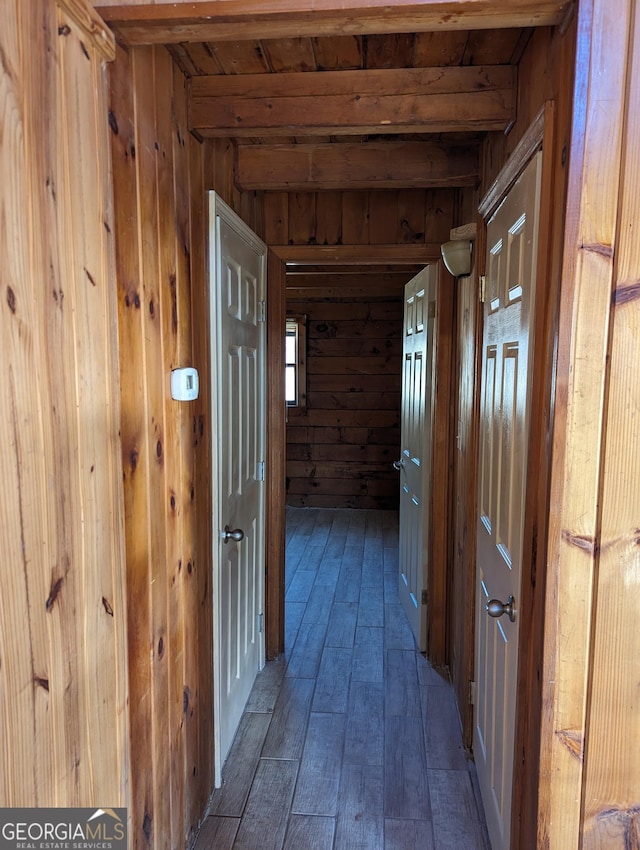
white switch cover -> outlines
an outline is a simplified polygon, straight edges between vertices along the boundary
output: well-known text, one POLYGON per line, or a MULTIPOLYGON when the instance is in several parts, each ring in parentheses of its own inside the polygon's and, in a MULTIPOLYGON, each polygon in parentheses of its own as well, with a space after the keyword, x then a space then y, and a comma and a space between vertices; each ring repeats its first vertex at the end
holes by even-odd
POLYGON ((199 388, 199 378, 197 370, 192 367, 185 367, 171 371, 171 395, 174 400, 185 401, 191 401, 198 398, 199 388))

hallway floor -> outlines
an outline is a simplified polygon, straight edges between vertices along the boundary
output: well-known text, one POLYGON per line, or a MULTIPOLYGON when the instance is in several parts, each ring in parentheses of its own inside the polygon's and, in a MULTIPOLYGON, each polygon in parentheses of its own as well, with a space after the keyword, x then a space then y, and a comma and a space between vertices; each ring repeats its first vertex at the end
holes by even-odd
POLYGON ((257 678, 223 773, 223 787, 214 793, 210 813, 199 834, 195 850, 423 850, 488 850, 484 818, 475 800, 473 764, 468 761, 462 746, 458 716, 451 686, 418 653, 397 593, 398 533, 396 512, 289 508, 287 514, 286 614, 286 656, 267 665, 257 678))

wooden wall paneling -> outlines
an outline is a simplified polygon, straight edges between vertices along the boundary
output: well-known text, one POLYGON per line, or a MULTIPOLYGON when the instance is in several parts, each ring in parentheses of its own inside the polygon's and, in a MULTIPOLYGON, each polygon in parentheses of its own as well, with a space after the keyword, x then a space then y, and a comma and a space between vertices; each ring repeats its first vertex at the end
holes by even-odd
POLYGON ((245 223, 261 238, 264 233, 264 227, 263 208, 262 203, 257 203, 258 192, 254 190, 245 191, 238 188, 234 182, 234 208, 245 223))
POLYGON ((370 243, 369 232, 369 193, 364 191, 344 191, 342 195, 342 228, 343 240, 345 244, 366 244, 370 243))
POLYGON ((400 227, 398 213, 398 190, 373 190, 369 193, 369 239, 371 244, 397 243, 402 241, 400 237, 400 227))
POLYGON ((146 384, 143 322, 144 296, 139 257, 139 225, 133 73, 131 55, 118 45, 116 59, 110 69, 110 116, 114 204, 114 237, 116 245, 116 266, 120 371, 120 398, 125 530, 128 651, 130 704, 129 715, 132 757, 130 783, 130 834, 133 847, 144 845, 144 815, 152 816, 153 808, 152 770, 138 770, 138 745, 149 740, 152 708, 150 642, 149 549, 149 496, 148 489, 149 439, 145 412, 146 384))
POLYGON ((143 283, 142 312, 145 351, 147 428, 149 435, 149 455, 148 473, 150 501, 149 550, 150 635, 152 705, 151 718, 151 764, 153 775, 153 808, 147 826, 154 844, 164 836, 171 834, 171 807, 166 795, 170 789, 171 750, 167 743, 170 739, 169 720, 169 661, 171 653, 168 631, 168 613, 166 507, 171 460, 166 457, 172 450, 167 442, 165 412, 165 367, 163 347, 163 312, 171 309, 163 297, 161 273, 161 248, 158 231, 160 209, 164 214, 169 199, 159 197, 159 167, 158 116, 156 110, 156 87, 166 85, 166 81, 157 78, 156 52, 163 48, 141 48, 133 53, 133 68, 137 110, 136 143, 139 189, 141 274, 143 283))
POLYGON ((605 411, 605 440, 600 495, 601 502, 600 555, 593 611, 594 629, 588 737, 585 748, 587 756, 583 796, 585 803, 581 837, 586 850, 616 843, 621 847, 632 842, 637 834, 637 802, 640 798, 640 777, 634 743, 640 741, 640 713, 637 700, 637 661, 640 656, 640 631, 631 625, 639 622, 640 611, 637 515, 640 502, 637 486, 640 475, 639 455, 640 428, 637 414, 640 409, 638 343, 640 339, 640 307, 638 303, 640 256, 636 230, 640 217, 640 152, 636 143, 640 129, 640 13, 633 3, 631 13, 623 150, 619 186, 620 201, 617 226, 609 353, 609 385, 605 411))
MULTIPOLYGON (((455 200, 456 196, 455 190, 447 189, 435 189, 426 191, 425 242, 433 242, 439 245, 449 240, 449 234, 453 221, 455 200)), ((441 256, 439 250, 437 256, 441 256)))
POLYGON ((391 465, 399 450, 399 424, 402 298, 397 294, 379 299, 287 301, 287 312, 307 315, 307 405, 305 409, 289 408, 287 429, 287 500, 289 504, 366 508, 398 506, 397 478, 391 465))
POLYGON ((46 170, 33 139, 42 136, 38 111, 46 103, 42 88, 45 78, 32 58, 46 56, 48 45, 44 29, 39 25, 42 18, 52 27, 45 0, 40 0, 27 16, 18 0, 4 8, 5 21, 0 36, 3 60, 0 78, 3 129, 2 154, 0 161, 0 242, 5 260, 0 317, 0 337, 5 368, 0 371, 0 389, 3 401, 0 411, 0 471, 4 485, 0 490, 0 511, 3 527, 0 543, 3 592, 0 596, 0 642, 2 646, 2 668, 0 672, 0 721, 3 729, 0 775, 0 794, 4 805, 55 804, 57 766, 50 740, 58 736, 50 714, 50 706, 58 708, 64 685, 49 677, 49 643, 43 603, 49 596, 51 572, 56 563, 56 539, 41 533, 53 508, 47 486, 53 438, 48 380, 40 383, 23 379, 37 374, 46 363, 46 346, 40 347, 41 306, 35 297, 38 283, 46 279, 47 259, 39 204, 24 204, 32 188, 44 185, 46 170), (26 43, 34 52, 33 57, 23 50, 26 43), (40 568, 29 569, 30 561, 40 568))
POLYGON ((203 816, 214 781, 213 678, 213 642, 212 563, 212 498, 213 462, 210 452, 211 440, 210 345, 208 275, 208 220, 205 188, 209 171, 204 163, 210 146, 199 144, 191 134, 188 138, 189 157, 190 236, 191 240, 190 263, 192 304, 191 313, 194 364, 198 369, 201 389, 192 411, 192 440, 195 470, 194 483, 195 493, 194 504, 196 533, 194 559, 191 565, 187 561, 185 581, 197 610, 197 642, 193 659, 193 685, 187 679, 187 724, 193 719, 193 726, 188 732, 187 755, 187 775, 195 778, 190 823, 203 816))
POLYGON ((52 337, 52 351, 64 351, 62 358, 52 357, 50 369, 70 368, 57 388, 53 409, 60 410, 58 392, 67 400, 68 421, 54 448, 69 484, 68 492, 60 481, 66 507, 75 518, 70 536, 74 563, 59 562, 59 612, 62 638, 72 650, 58 659, 61 674, 71 660, 75 672, 67 684, 66 699, 77 699, 77 706, 70 705, 65 724, 69 744, 77 759, 71 800, 122 800, 128 766, 126 717, 127 671, 124 646, 126 614, 119 426, 119 389, 114 318, 116 305, 113 287, 113 244, 110 237, 112 214, 106 110, 106 70, 102 62, 102 43, 98 48, 67 11, 62 3, 55 30, 59 38, 58 122, 52 130, 63 158, 56 176, 59 214, 63 214, 73 235, 73 251, 60 250, 60 289, 67 289, 66 322, 58 324, 60 350, 52 337), (88 199, 97 207, 97 214, 87 220, 88 199))
POLYGON ((414 189, 398 190, 398 218, 399 226, 397 238, 399 242, 419 242, 427 240, 425 230, 427 193, 414 189))
POLYGON ((288 208, 288 238, 287 242, 295 244, 316 244, 316 229, 317 225, 316 212, 316 194, 311 192, 297 192, 288 194, 289 203, 288 208))
POLYGON ((91 29, 99 23, 88 7, 78 7, 73 15, 53 2, 39 1, 30 5, 5 3, 1 36, 2 66, 3 139, 0 240, 5 258, 1 317, 3 354, 0 470, 3 476, 2 519, 2 599, 0 603, 2 756, 1 787, 3 805, 32 806, 96 805, 127 806, 126 619, 118 423, 118 383, 113 315, 111 216, 103 62, 107 45, 91 29), (95 211, 93 217, 80 215, 86 207, 95 211), (93 768, 96 763, 105 765, 99 777, 93 768))
POLYGON ((267 348, 269 353, 267 370, 267 431, 269 440, 266 476, 267 490, 266 513, 267 520, 265 601, 266 639, 266 657, 272 659, 284 652, 285 523, 286 501, 285 497, 286 427, 285 423, 286 407, 284 392, 284 344, 286 313, 286 278, 285 265, 281 259, 270 251, 268 255, 267 284, 267 348))
POLYGON ((206 189, 214 189, 226 203, 234 209, 238 209, 240 192, 234 184, 234 166, 235 154, 233 141, 227 138, 221 138, 206 141, 207 155, 205 162, 207 167, 206 174, 206 189))
MULTIPOLYGON (((593 689, 605 681, 598 669, 598 681, 593 680, 605 640, 608 693, 615 694, 625 662, 635 664, 627 654, 627 640, 615 645, 605 636, 617 623, 600 608, 599 592, 606 605, 612 586, 625 595, 624 566, 611 571, 612 554, 603 560, 603 509, 606 502, 607 532, 611 531, 611 485, 606 460, 623 459, 627 445, 622 438, 606 455, 606 408, 610 395, 614 411, 633 369, 610 373, 612 294, 618 250, 619 191, 623 153, 626 149, 624 112, 633 2, 620 3, 614 16, 604 1, 580 3, 572 139, 571 144, 557 361, 549 531, 544 653, 541 776, 549 778, 540 785, 538 842, 547 847, 596 846, 605 822, 613 830, 623 830, 628 806, 621 750, 608 746, 607 763, 615 766, 610 774, 598 753, 602 751, 590 732, 603 731, 598 713, 610 697, 593 689), (593 815, 600 798, 585 799, 586 785, 594 791, 598 784, 610 797, 601 817, 584 824, 583 817, 593 815), (603 582, 597 585, 604 566, 603 582), (618 808, 619 817, 609 817, 618 808), (589 755, 595 745, 593 763, 589 755)), ((606 739, 620 731, 621 712, 608 720, 606 739)), ((623 463, 630 469, 629 457, 623 463)))
POLYGON ((453 331, 454 325, 454 302, 452 281, 442 262, 438 261, 435 332, 435 373, 433 407, 432 476, 431 521, 432 537, 430 542, 429 573, 427 583, 429 597, 427 631, 427 653, 430 660, 436 667, 447 663, 447 590, 450 553, 450 508, 453 465, 452 461, 451 420, 453 331))
POLYGON ((180 317, 178 309, 179 289, 185 280, 178 280, 176 226, 177 213, 175 190, 174 133, 173 123, 175 112, 173 61, 166 50, 161 47, 155 50, 156 177, 158 187, 158 230, 157 235, 162 361, 154 366, 162 379, 162 393, 164 412, 163 458, 165 486, 159 506, 165 516, 163 521, 166 544, 166 560, 163 579, 166 587, 166 630, 164 635, 168 701, 166 722, 169 759, 169 806, 171 844, 176 847, 184 844, 184 740, 181 734, 183 707, 185 637, 181 588, 179 578, 185 543, 184 491, 183 478, 183 457, 187 448, 182 442, 182 419, 185 405, 171 400, 170 391, 170 371, 180 365, 180 317))
POLYGON ((337 191, 325 191, 317 193, 316 210, 316 243, 321 244, 340 244, 342 240, 342 193, 337 191))
POLYGON ((311 144, 309 140, 304 144, 269 144, 239 145, 236 166, 236 182, 244 189, 299 191, 311 190, 364 190, 369 188, 402 190, 409 186, 415 189, 468 185, 474 186, 478 178, 478 147, 473 144, 458 147, 446 146, 441 143, 420 141, 346 142, 343 136, 340 143, 311 144))
MULTIPOLYGON (((177 738, 174 754, 175 776, 179 778, 174 809, 181 813, 174 821, 175 846, 188 843, 194 829, 193 790, 187 779, 190 761, 188 747, 193 725, 191 698, 197 678, 196 660, 198 639, 198 614, 197 599, 187 566, 195 561, 195 501, 193 429, 193 404, 177 403, 176 408, 176 445, 180 447, 175 507, 169 498, 172 519, 179 532, 179 546, 170 588, 172 633, 176 635, 175 658, 171 691, 173 703, 172 734, 177 738)), ((190 235, 190 218, 188 128, 186 113, 186 81, 178 66, 171 62, 168 70, 172 77, 171 141, 173 168, 172 174, 175 209, 174 227, 175 285, 171 293, 176 302, 172 312, 172 324, 176 324, 176 339, 174 368, 193 364, 191 312, 190 235)))
POLYGON ((265 234, 264 239, 267 244, 286 244, 288 240, 289 228, 289 201, 287 192, 264 192, 263 197, 264 218, 265 234))
POLYGON ((122 419, 129 595, 133 606, 129 626, 132 692, 137 696, 131 705, 133 762, 132 836, 134 846, 160 846, 168 835, 173 846, 185 846, 194 835, 213 786, 211 538, 211 484, 214 472, 209 450, 208 297, 206 286, 206 243, 205 185, 216 178, 215 146, 199 144, 186 130, 186 82, 163 48, 141 49, 129 55, 120 49, 113 72, 111 118, 115 197, 122 388, 122 419), (201 374, 201 396, 194 404, 175 403, 170 397, 169 377, 172 367, 193 363, 201 374))

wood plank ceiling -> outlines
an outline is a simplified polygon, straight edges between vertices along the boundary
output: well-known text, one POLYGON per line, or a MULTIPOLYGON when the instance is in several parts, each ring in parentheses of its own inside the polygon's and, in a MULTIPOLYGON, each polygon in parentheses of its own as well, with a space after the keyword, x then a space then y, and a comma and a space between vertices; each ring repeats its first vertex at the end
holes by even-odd
POLYGON ((241 189, 293 191, 418 187, 469 186, 477 182, 479 139, 488 130, 505 130, 515 118, 516 65, 532 31, 527 27, 489 30, 473 30, 193 42, 167 45, 178 64, 191 80, 190 121, 192 130, 202 136, 234 136, 238 146, 236 181, 241 189))
POLYGON ((420 0, 290 0, 182 0, 149 4, 146 0, 103 0, 95 5, 125 44, 165 43, 190 81, 189 128, 200 137, 232 137, 237 141, 236 184, 243 190, 294 191, 467 187, 478 181, 480 140, 487 131, 507 131, 516 117, 517 66, 534 26, 558 25, 572 4, 571 0, 420 0))
MULTIPOLYGON (((573 0, 413 0, 270 0, 196 0, 149 4, 143 0, 104 0, 97 8, 122 42, 134 45, 164 43, 189 80, 189 127, 196 137, 231 137, 236 147, 235 182, 241 190, 311 193, 324 190, 351 191, 458 188, 479 185, 480 142, 487 132, 507 132, 515 120, 517 104, 517 66, 535 26, 559 24, 573 0)), ((337 256, 307 261, 334 264, 345 260, 337 256)))

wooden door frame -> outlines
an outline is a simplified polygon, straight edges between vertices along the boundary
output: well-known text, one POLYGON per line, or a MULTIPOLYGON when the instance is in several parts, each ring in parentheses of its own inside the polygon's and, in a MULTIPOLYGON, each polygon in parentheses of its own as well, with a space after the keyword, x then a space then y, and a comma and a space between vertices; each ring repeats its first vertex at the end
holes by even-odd
MULTIPOLYGON (((284 652, 284 625, 286 492, 285 488, 286 444, 284 372, 284 344, 286 313, 286 264, 307 265, 376 265, 387 263, 413 265, 418 262, 430 263, 440 259, 440 244, 394 245, 354 245, 322 246, 270 245, 268 253, 267 284, 267 459, 265 599, 266 658, 272 661, 284 652)), ((443 599, 431 598, 429 604, 438 606, 439 610, 446 611, 446 557, 441 566, 442 575, 429 578, 443 595, 443 599)), ((445 617, 434 626, 434 645, 444 654, 446 630, 445 617), (440 638, 437 628, 443 632, 440 638)), ((439 274, 439 285, 444 286, 443 275, 439 274)))
MULTIPOLYGON (((538 770, 541 743, 539 719, 542 711, 542 675, 546 574, 537 554, 545 551, 548 529, 548 511, 551 474, 551 422, 554 399, 555 346, 557 338, 560 280, 558 264, 558 253, 564 221, 565 180, 560 179, 563 141, 558 138, 555 103, 548 100, 541 109, 479 205, 483 233, 486 241, 486 223, 540 145, 543 151, 538 256, 532 342, 533 360, 523 539, 521 585, 519 609, 528 615, 520 619, 512 796, 511 847, 535 848, 538 789, 538 770)), ((481 274, 485 274, 486 248, 478 259, 481 274)))

